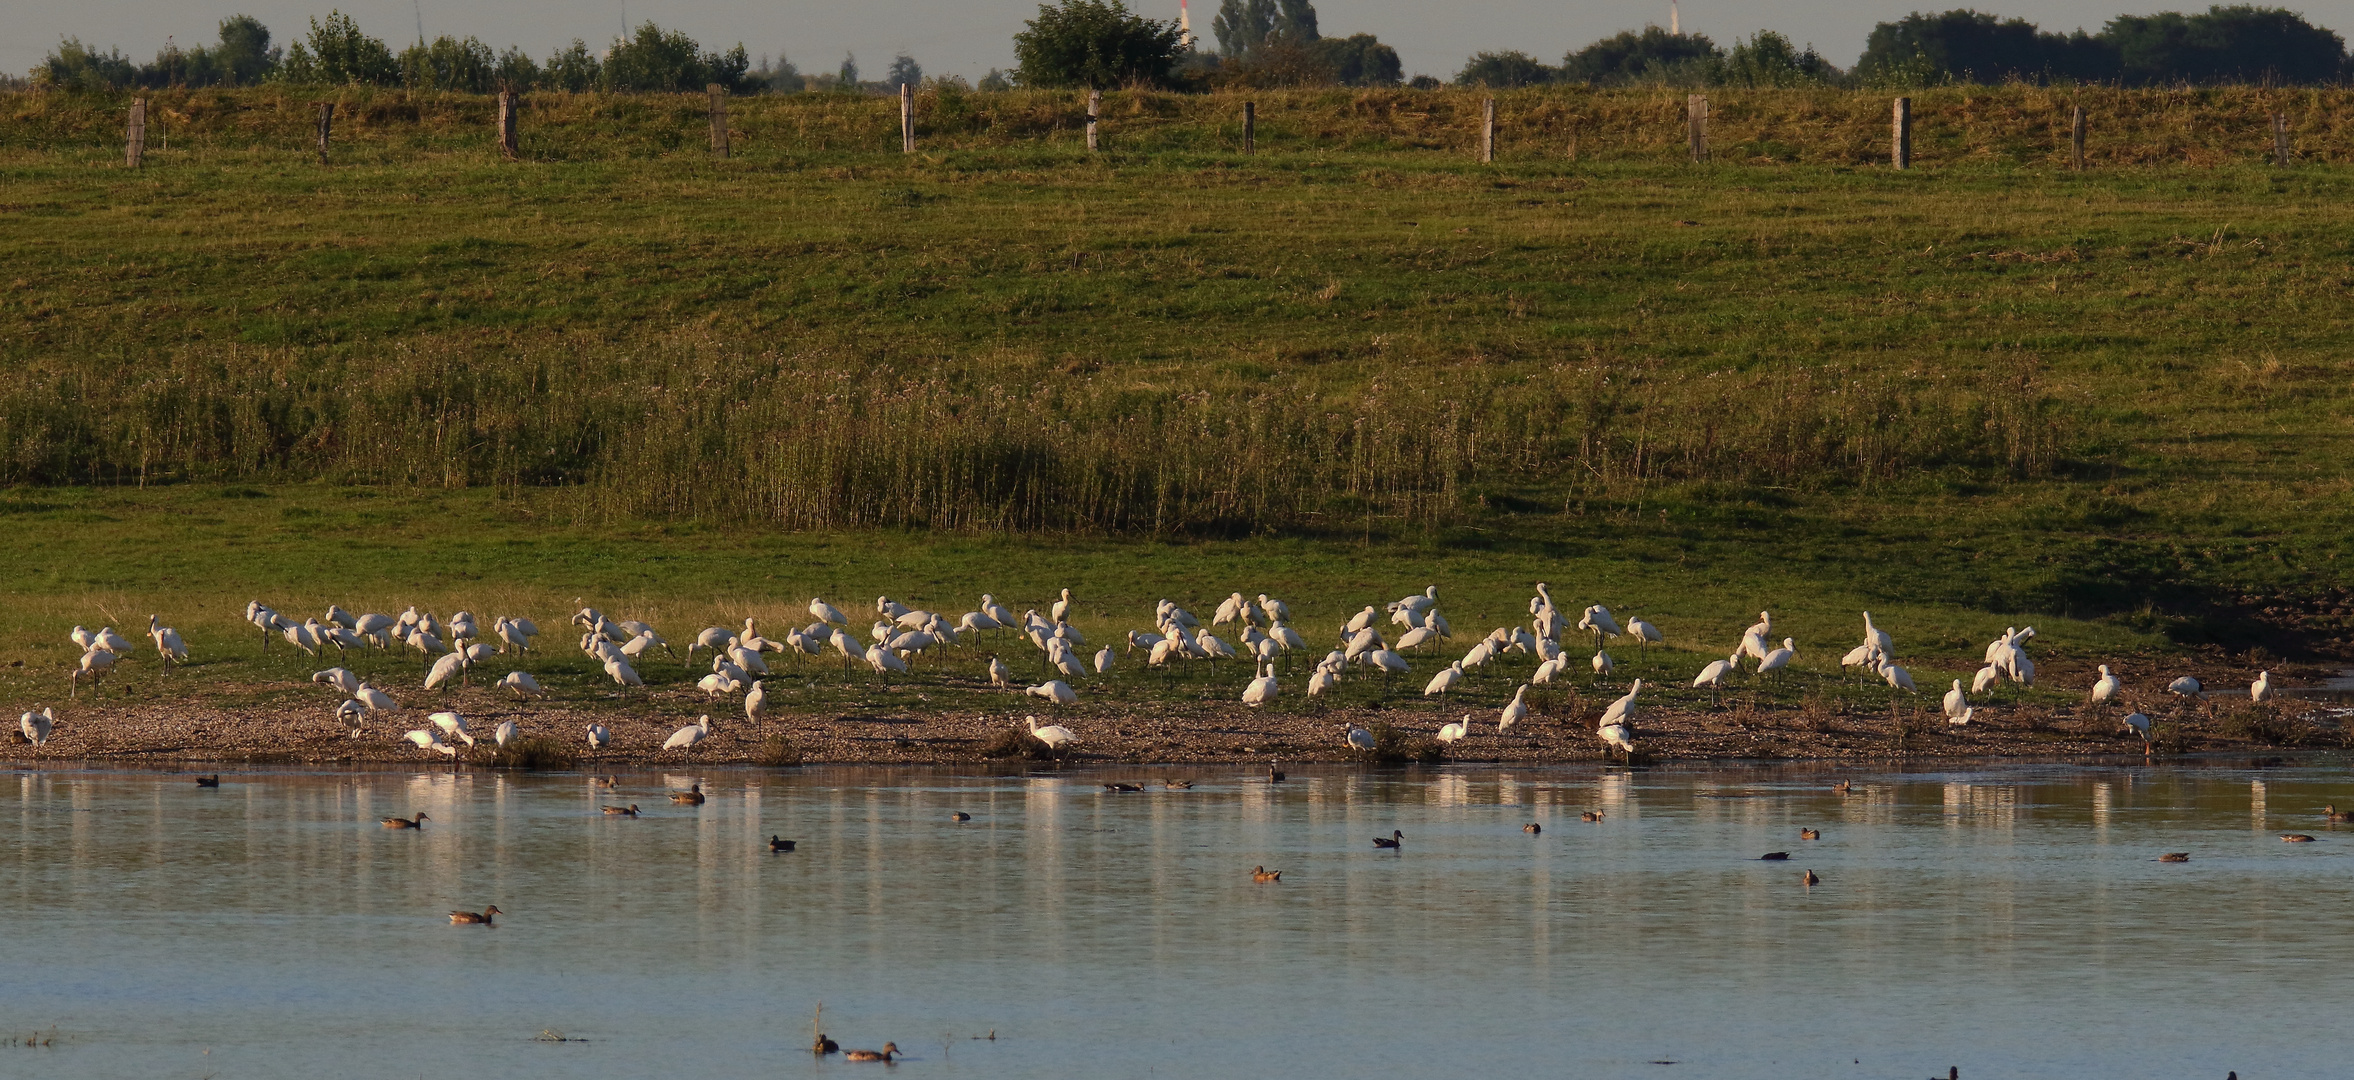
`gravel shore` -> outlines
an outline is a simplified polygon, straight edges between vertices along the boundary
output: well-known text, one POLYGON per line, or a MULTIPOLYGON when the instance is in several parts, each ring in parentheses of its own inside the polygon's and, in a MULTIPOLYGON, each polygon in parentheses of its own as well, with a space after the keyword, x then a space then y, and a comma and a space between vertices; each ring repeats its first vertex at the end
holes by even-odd
MULTIPOLYGON (((459 747, 460 760, 493 765, 489 734, 503 720, 514 720, 524 734, 576 752, 575 768, 702 764, 942 764, 1021 755, 1024 744, 1008 738, 1029 714, 1078 734, 1063 759, 1071 762, 1190 764, 1349 760, 1345 728, 1395 726, 1397 759, 1509 763, 1589 762, 1607 759, 1591 716, 1534 715, 1504 735, 1494 733, 1494 709, 1475 711, 1475 734, 1442 750, 1429 737, 1454 716, 1423 709, 1254 709, 1200 704, 1151 709, 1082 705, 1048 710, 839 715, 771 714, 763 730, 738 715, 715 714, 714 734, 693 750, 662 750, 662 742, 687 719, 670 710, 650 715, 485 699, 463 712, 481 747, 459 747), (611 748, 591 752, 583 734, 589 723, 605 724, 615 736, 611 748), (782 735, 790 747, 763 740, 782 735)), ((1641 752, 1654 761, 1778 760, 1879 761, 1915 759, 2142 755, 2141 739, 2119 729, 2116 712, 2087 707, 1982 709, 1968 726, 1948 725, 1932 700, 1908 709, 1850 714, 1803 708, 1643 709, 1637 726, 1641 752)), ((326 764, 450 760, 402 739, 405 730, 430 726, 424 710, 413 709, 371 722, 357 738, 317 710, 85 702, 58 711, 58 721, 47 746, 36 747, 12 730, 0 745, 0 758, 15 762, 218 762, 326 764)), ((2157 754, 2343 748, 2350 742, 2330 710, 2302 701, 2279 702, 2257 718, 2243 699, 2228 708, 2182 704, 2158 715, 2157 754)))

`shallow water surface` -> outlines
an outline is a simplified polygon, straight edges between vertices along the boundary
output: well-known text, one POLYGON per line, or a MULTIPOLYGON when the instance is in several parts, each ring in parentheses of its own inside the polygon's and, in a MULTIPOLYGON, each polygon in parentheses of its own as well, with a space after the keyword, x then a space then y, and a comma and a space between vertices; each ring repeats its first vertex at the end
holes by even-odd
POLYGON ((230 772, 211 790, 178 773, 18 770, 0 823, 0 893, 12 913, 0 1035, 54 1034, 49 1048, 0 1047, 0 1076, 135 1077, 861 1075, 879 1068, 809 1055, 812 1011, 845 1047, 900 1046, 899 1076, 1432 1075, 1462 1071, 1591 1077, 1924 1077, 1958 1064, 1965 1077, 2342 1076, 2354 830, 2328 831, 2320 807, 2354 800, 2339 770, 2040 766, 1908 774, 1767 769, 1307 771, 1275 786, 1245 768, 990 775, 910 768, 622 775, 612 790, 586 776, 439 772, 230 772), (495 928, 449 926, 445 911, 503 909, 495 928), (664 793, 700 779, 712 796, 701 808, 672 805, 664 793), (383 830, 379 817, 419 812, 423 830, 383 830), (631 801, 646 816, 610 819, 599 806, 631 801), (1371 837, 1404 831, 1402 851, 1375 851, 1371 837), (1151 781, 1143 793, 1103 792, 1112 780, 1151 781), (1253 864, 1282 869, 1280 883, 1253 884, 1253 864), (800 842, 790 855, 765 849, 772 833, 800 842))

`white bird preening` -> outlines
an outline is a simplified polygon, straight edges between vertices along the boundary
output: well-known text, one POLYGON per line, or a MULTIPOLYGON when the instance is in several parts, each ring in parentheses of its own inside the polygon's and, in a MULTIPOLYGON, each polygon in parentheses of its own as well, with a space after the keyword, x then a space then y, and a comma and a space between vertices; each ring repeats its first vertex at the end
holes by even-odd
POLYGON ((1615 663, 1606 651, 1598 650, 1591 659, 1591 668, 1598 677, 1607 677, 1614 671, 1615 663))
POLYGON ((611 733, 604 725, 592 723, 586 726, 586 736, 588 744, 592 750, 602 749, 610 745, 612 741, 611 733))
POLYGON ((1066 727, 1057 724, 1040 727, 1036 716, 1027 716, 1026 720, 1030 735, 1052 750, 1059 750, 1066 745, 1079 741, 1073 732, 1066 727))
POLYGON ((314 673, 311 682, 328 686, 346 695, 355 694, 362 684, 360 678, 348 669, 337 667, 314 673))
POLYGON ((2273 699, 2275 691, 2271 681, 2269 671, 2261 671, 2257 679, 2252 682, 2250 690, 2250 695, 2252 702, 2259 703, 2267 702, 2273 699))
POLYGON ((1376 749, 1377 741, 1371 732, 1362 727, 1350 726, 1346 730, 1345 738, 1348 745, 1359 752, 1370 753, 1376 749))
POLYGON ((1608 706, 1598 724, 1597 735, 1610 747, 1631 757, 1635 753, 1634 730, 1636 697, 1645 685, 1638 679, 1632 683, 1628 692, 1608 706))
POLYGON ((2092 703, 2103 704, 2116 700, 2122 688, 2121 681, 2112 674, 2109 667, 2105 664, 2099 666, 2100 677, 2092 686, 2090 696, 2092 703))
POLYGON ((35 748, 44 747, 54 730, 55 718, 53 709, 45 706, 36 711, 26 711, 20 718, 20 732, 35 748))
POLYGON ((847 627, 850 621, 840 610, 819 598, 812 597, 807 609, 810 615, 821 623, 832 626, 847 627))
POLYGON ((1027 687, 1024 693, 1065 705, 1074 704, 1077 700, 1075 692, 1068 684, 1060 680, 1050 680, 1041 684, 1027 687))
POLYGON ((455 759, 457 753, 456 748, 442 741, 438 731, 431 729, 414 729, 405 733, 403 738, 415 745, 420 749, 432 752, 438 752, 455 759))
POLYGON ((673 749, 690 750, 709 737, 713 730, 713 725, 709 715, 702 715, 695 724, 686 725, 676 730, 664 743, 662 749, 667 750, 673 749))
POLYGON ((443 711, 429 714, 428 718, 445 736, 453 736, 465 742, 468 747, 475 745, 475 740, 468 729, 464 718, 455 712, 443 711))
POLYGON ((1964 725, 1969 723, 1974 712, 1962 688, 1961 681, 1957 679, 1952 681, 1951 688, 1942 698, 1942 711, 1949 723, 1956 725, 1964 725))
POLYGON ((1254 707, 1273 701, 1278 693, 1279 684, 1272 663, 1263 667, 1262 673, 1251 681, 1245 689, 1242 696, 1243 703, 1254 707))
POLYGON ((1520 685, 1513 698, 1500 712, 1497 725, 1499 736, 1528 716, 1529 709, 1525 701, 1528 685, 1524 683, 1520 685))

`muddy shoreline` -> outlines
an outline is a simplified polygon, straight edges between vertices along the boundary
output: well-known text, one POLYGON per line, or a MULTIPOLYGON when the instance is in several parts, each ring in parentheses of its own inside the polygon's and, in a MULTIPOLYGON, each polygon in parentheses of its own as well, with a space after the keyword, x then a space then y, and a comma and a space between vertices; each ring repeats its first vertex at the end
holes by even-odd
MULTIPOLYGON (((370 722, 358 738, 314 709, 87 703, 62 710, 48 744, 37 748, 13 730, 0 743, 0 759, 24 765, 37 762, 166 765, 179 762, 318 765, 384 763, 499 765, 488 735, 504 719, 555 751, 549 767, 827 764, 904 765, 1008 763, 1045 759, 1038 747, 1009 737, 1029 715, 1073 730, 1080 740, 1052 759, 1069 764, 1255 764, 1359 761, 1342 739, 1346 727, 1394 728, 1392 762, 1534 764, 1613 761, 1587 716, 1534 715, 1504 735, 1494 733, 1494 710, 1477 711, 1474 735, 1442 749, 1429 737, 1453 717, 1423 711, 1375 708, 1285 711, 1199 705, 1141 710, 1105 706, 888 716, 771 714, 764 726, 718 714, 712 735, 692 750, 660 749, 682 718, 627 715, 555 705, 488 704, 465 713, 479 744, 454 758, 403 741, 402 732, 429 725, 421 709, 370 722), (590 751, 583 732, 590 723, 604 724, 615 736, 611 748, 590 751)), ((1799 708, 1644 709, 1637 724, 1640 749, 1646 762, 1891 762, 1940 759, 2144 757, 2143 740, 2118 728, 2117 712, 2089 707, 1982 709, 1968 726, 1949 726, 1933 704, 1922 708, 1847 713, 1799 708)), ((2158 715, 2153 757, 2246 752, 2254 754, 2354 749, 2354 733, 2321 704, 2287 700, 2261 712, 2236 704, 2186 705, 2158 715)))

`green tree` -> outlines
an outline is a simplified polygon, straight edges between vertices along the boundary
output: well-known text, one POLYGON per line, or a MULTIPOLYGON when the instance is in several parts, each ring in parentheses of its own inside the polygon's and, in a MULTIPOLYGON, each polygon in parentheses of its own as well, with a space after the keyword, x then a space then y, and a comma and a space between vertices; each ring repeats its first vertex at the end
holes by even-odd
POLYGON ((1014 84, 1007 74, 992 67, 981 79, 977 85, 977 89, 986 92, 1010 90, 1014 84))
POLYGON ((484 93, 496 89, 498 58, 490 47, 471 36, 461 40, 444 35, 429 44, 421 42, 404 50, 399 57, 403 83, 412 88, 484 93))
POLYGON ((1275 30, 1277 10, 1274 0, 1221 0, 1220 8, 1212 21, 1213 32, 1219 43, 1219 55, 1231 60, 1241 60, 1255 53, 1275 30))
POLYGON ((641 25, 630 38, 615 41, 601 65, 601 86, 615 91, 693 92, 715 82, 732 93, 746 87, 751 58, 740 43, 724 54, 705 51, 691 38, 679 31, 664 31, 651 21, 641 25))
POLYGON ((2124 81, 2132 84, 2259 82, 2318 84, 2339 79, 2346 66, 2345 41, 2336 33, 2313 25, 2297 13, 2277 8, 2217 5, 2200 14, 2163 13, 2149 16, 2120 16, 2110 21, 2098 37, 2117 52, 2119 72, 2124 81))
POLYGON ((384 42, 363 33, 351 17, 333 9, 325 20, 311 19, 308 37, 291 48, 281 70, 293 81, 345 84, 391 85, 400 81, 401 71, 399 63, 384 42))
POLYGON ((1722 82, 1727 85, 1749 87, 1793 87, 1821 85, 1837 81, 1842 74, 1810 46, 1801 51, 1785 36, 1773 31, 1761 31, 1747 41, 1736 41, 1722 67, 1722 82))
POLYGON ((1935 14, 1914 13, 1896 21, 1877 24, 1868 36, 1866 48, 1855 69, 1860 80, 1873 85, 1917 86, 1932 82, 1973 82, 1990 84, 2013 78, 2042 82, 2054 79, 2096 81, 2116 78, 2117 60, 2113 46, 2077 31, 2073 36, 2042 32, 2024 19, 2008 18, 1967 10, 1953 10, 1935 14))
POLYGON ((846 53, 845 59, 839 68, 836 77, 837 89, 856 90, 860 81, 860 72, 854 54, 846 53))
POLYGON ((1558 72, 1524 53, 1516 51, 1476 53, 1454 79, 1458 85, 1506 88, 1545 83, 1553 80, 1558 72))
POLYGON ((255 85, 268 79, 281 59, 281 51, 272 47, 270 31, 257 18, 240 14, 222 20, 218 28, 218 44, 211 52, 219 75, 218 82, 229 85, 255 85))
POLYGON ((1066 0, 1058 6, 1041 5, 1038 15, 1014 39, 1019 81, 1025 86, 1109 88, 1133 83, 1166 84, 1181 52, 1181 32, 1175 21, 1162 22, 1135 15, 1119 0, 1066 0))
MULTIPOLYGON (((1599 85, 1617 85, 1647 79, 1675 79, 1677 74, 1709 68, 1725 54, 1709 38, 1698 34, 1671 34, 1654 24, 1639 31, 1626 31, 1597 41, 1564 57, 1561 75, 1564 79, 1599 85)), ((1695 81, 1710 81, 1707 73, 1695 81)))
POLYGON ((902 85, 919 86, 923 80, 923 73, 919 64, 908 54, 902 53, 895 57, 887 72, 885 83, 888 87, 895 88, 902 85))
POLYGON ((554 53, 542 70, 540 85, 573 93, 591 90, 602 84, 602 66, 600 58, 586 46, 585 42, 576 38, 566 47, 554 53))
POLYGON ((34 83, 41 86, 66 90, 103 91, 134 85, 139 73, 137 66, 118 50, 98 51, 86 46, 77 39, 69 37, 62 40, 32 73, 34 83))
POLYGON ((1374 35, 1361 33, 1342 38, 1336 37, 1324 38, 1314 43, 1313 51, 1330 70, 1335 81, 1347 86, 1397 86, 1402 80, 1402 65, 1395 49, 1378 41, 1374 35))

